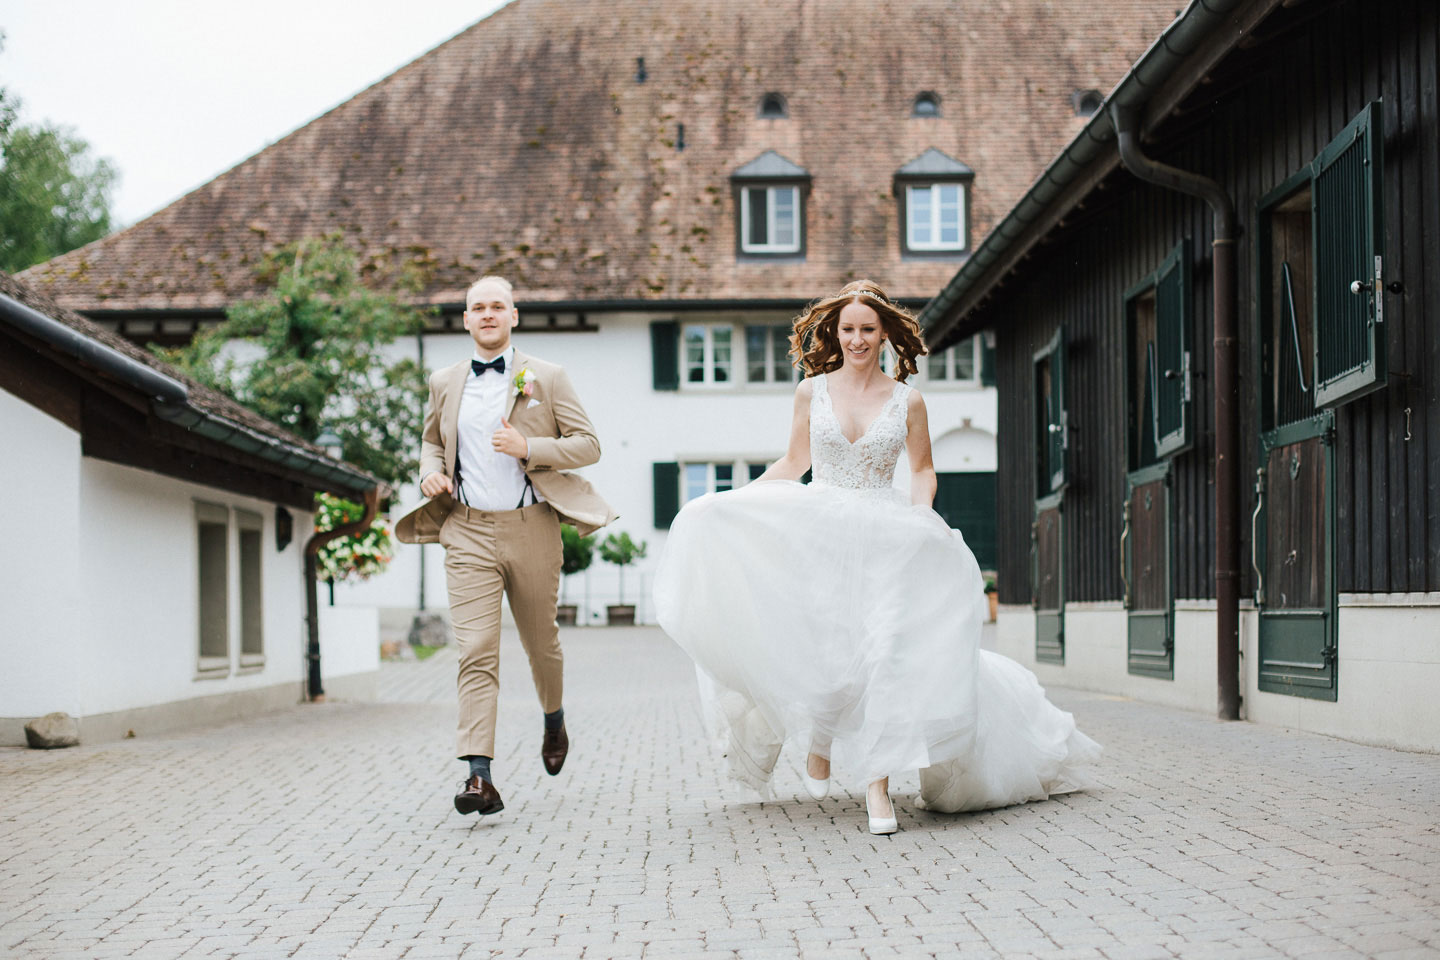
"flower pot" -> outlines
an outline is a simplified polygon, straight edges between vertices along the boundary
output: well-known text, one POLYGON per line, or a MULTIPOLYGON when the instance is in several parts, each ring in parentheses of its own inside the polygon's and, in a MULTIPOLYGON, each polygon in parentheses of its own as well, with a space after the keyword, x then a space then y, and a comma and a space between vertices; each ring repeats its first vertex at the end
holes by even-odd
POLYGON ((998 592, 987 592, 988 608, 988 622, 996 622, 998 615, 998 592))
POLYGON ((577 623, 578 605, 574 604, 562 604, 557 606, 556 623, 563 626, 572 626, 577 623))
POLYGON ((616 626, 622 625, 626 626, 634 625, 636 606, 627 604, 613 604, 607 606, 607 621, 609 625, 616 626))

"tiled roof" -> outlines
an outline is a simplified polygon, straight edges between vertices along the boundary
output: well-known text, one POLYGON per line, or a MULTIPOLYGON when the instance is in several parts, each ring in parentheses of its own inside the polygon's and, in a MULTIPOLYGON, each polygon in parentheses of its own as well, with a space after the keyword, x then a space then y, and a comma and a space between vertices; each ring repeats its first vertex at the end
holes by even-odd
MULTIPOLYGON (((66 309, 28 285, 0 271, 0 293, 96 342, 105 349, 122 355, 184 384, 188 391, 188 403, 202 412, 219 416, 323 458, 329 458, 325 451, 269 421, 221 393, 197 382, 172 365, 166 363, 118 334, 103 329, 72 310, 66 309)), ((257 458, 257 469, 267 470, 266 462, 257 458)))
POLYGON ((809 178, 809 172, 781 156, 771 149, 760 156, 736 170, 732 176, 738 179, 788 178, 809 178))
POLYGON ((974 173, 973 169, 961 162, 932 147, 913 160, 905 164, 896 172, 898 176, 916 177, 921 176, 968 176, 974 173))
POLYGON ((156 214, 120 233, 26 271, 25 278, 64 305, 82 310, 219 308, 255 292, 254 267, 268 249, 303 236, 343 229, 383 273, 407 267, 422 277, 424 300, 453 303, 482 271, 512 278, 520 300, 812 298, 855 276, 874 276, 896 296, 928 298, 955 272, 954 260, 901 260, 894 183, 896 169, 932 148, 974 169, 971 239, 978 241, 1081 125, 1070 100, 1075 89, 1109 89, 1175 13, 1174 0, 651 0, 516 0, 497 12, 156 214), (736 259, 731 173, 771 150, 811 174, 805 258, 773 262, 736 259), (760 98, 769 91, 784 94, 788 118, 759 118, 760 98), (938 95, 939 117, 912 117, 914 98, 925 90, 938 95))

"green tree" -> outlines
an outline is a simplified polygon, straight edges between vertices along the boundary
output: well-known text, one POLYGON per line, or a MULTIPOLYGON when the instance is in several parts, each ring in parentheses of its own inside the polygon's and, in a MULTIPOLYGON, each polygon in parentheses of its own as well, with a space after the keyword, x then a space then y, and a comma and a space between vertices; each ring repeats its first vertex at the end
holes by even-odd
POLYGON ((647 555, 647 541, 634 542, 626 531, 617 534, 610 534, 599 544, 599 551, 602 559, 617 566, 619 575, 619 603, 624 605, 624 568, 647 555))
POLYGON ((362 283, 359 257, 338 234, 291 243, 267 255, 258 269, 258 277, 271 288, 265 295, 231 306, 224 322, 197 335, 187 346, 155 351, 203 383, 222 390, 262 416, 313 443, 327 427, 340 437, 345 460, 394 485, 413 479, 426 383, 420 366, 412 359, 390 360, 385 349, 398 338, 419 332, 424 321, 420 312, 404 304, 394 290, 374 290, 362 283))
POLYGON ((19 123, 20 100, 4 88, 0 88, 0 270, 16 272, 105 236, 111 231, 110 200, 118 175, 111 161, 91 156, 89 144, 67 128, 50 125, 30 125, 19 123))

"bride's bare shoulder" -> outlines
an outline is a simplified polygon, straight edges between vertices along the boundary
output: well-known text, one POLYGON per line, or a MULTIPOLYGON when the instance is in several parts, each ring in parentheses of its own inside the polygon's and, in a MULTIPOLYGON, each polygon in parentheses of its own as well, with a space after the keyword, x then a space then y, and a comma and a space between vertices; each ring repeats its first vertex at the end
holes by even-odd
POLYGON ((796 397, 799 399, 808 399, 813 395, 815 378, 811 377, 807 377, 799 381, 796 390, 796 397))

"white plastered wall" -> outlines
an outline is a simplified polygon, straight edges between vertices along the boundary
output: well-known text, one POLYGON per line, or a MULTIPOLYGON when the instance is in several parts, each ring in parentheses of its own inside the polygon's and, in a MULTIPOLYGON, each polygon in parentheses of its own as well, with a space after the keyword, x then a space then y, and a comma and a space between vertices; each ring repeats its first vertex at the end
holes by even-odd
POLYGON ((1400 594, 1392 595, 1341 595, 1338 612, 1338 698, 1333 702, 1259 691, 1255 651, 1257 622, 1253 613, 1242 618, 1242 649, 1247 666, 1245 681, 1246 715, 1248 719, 1399 749, 1440 752, 1440 613, 1440 594, 1400 594))
MULTIPOLYGON (((1440 626, 1440 594, 1415 595, 1341 595, 1338 614, 1339 632, 1338 697, 1334 702, 1260 691, 1258 687, 1257 616, 1250 605, 1242 605, 1240 621, 1244 717, 1249 720, 1400 749, 1440 752, 1440 626)), ((1071 604, 1066 607, 1066 663, 1062 665, 1035 662, 1035 613, 1026 605, 1002 605, 997 623, 996 650, 1033 669, 1042 682, 1130 697, 1214 715, 1218 707, 1214 601, 1180 601, 1176 603, 1174 679, 1169 681, 1129 675, 1126 664, 1125 614, 1118 604, 1071 604)))
POLYGON ((79 648, 80 611, 85 589, 77 563, 79 536, 76 506, 80 496, 81 447, 79 434, 6 391, 0 389, 0 431, 6 452, 0 458, 0 518, 5 533, 0 539, 0 668, 0 718, 28 718, 54 711, 78 713, 82 703, 79 648))
POLYGON ((79 564, 84 587, 79 641, 84 714, 98 714, 291 683, 299 700, 305 638, 305 612, 301 554, 311 515, 293 511, 295 538, 282 552, 275 549, 275 504, 103 461, 83 460, 79 564), (220 505, 229 509, 229 671, 200 678, 197 672, 198 554, 195 501, 220 505), (234 513, 236 507, 259 515, 265 524, 261 533, 264 665, 256 668, 240 667, 240 610, 238 533, 234 513))

